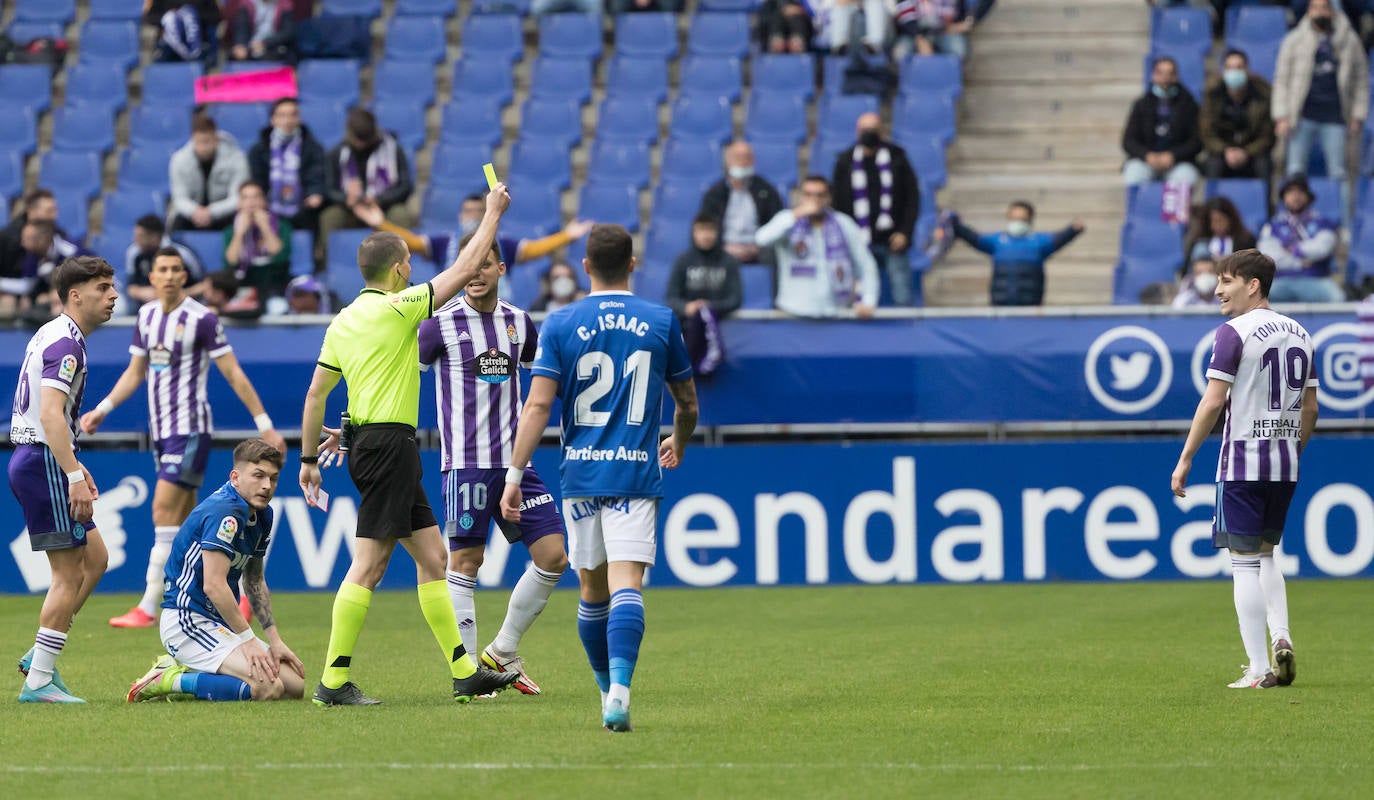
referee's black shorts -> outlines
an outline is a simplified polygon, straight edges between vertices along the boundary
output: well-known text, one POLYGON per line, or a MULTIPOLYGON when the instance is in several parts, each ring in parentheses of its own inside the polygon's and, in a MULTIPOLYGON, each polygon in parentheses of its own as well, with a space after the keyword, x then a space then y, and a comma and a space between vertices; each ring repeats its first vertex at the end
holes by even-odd
POLYGON ((414 428, 401 423, 378 423, 359 426, 355 433, 347 461, 350 476, 360 493, 356 536, 370 539, 407 538, 415 531, 438 525, 422 486, 422 467, 414 428))

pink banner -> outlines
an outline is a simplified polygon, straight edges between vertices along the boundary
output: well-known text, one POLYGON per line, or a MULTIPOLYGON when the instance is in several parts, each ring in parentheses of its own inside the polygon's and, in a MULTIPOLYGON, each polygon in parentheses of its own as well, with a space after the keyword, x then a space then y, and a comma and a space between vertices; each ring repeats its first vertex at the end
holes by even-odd
POLYGON ((270 102, 285 97, 297 97, 297 85, 294 71, 290 66, 270 69, 230 74, 218 74, 198 78, 195 82, 195 104, 212 103, 233 103, 270 102))

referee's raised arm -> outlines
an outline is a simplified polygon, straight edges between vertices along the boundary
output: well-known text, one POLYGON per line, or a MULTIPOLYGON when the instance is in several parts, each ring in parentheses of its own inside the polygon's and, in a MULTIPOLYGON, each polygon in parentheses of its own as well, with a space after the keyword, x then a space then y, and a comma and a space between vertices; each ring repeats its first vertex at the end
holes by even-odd
POLYGON ((442 271, 432 280, 434 308, 440 308, 477 277, 478 272, 492 246, 500 218, 509 207, 511 200, 506 184, 498 183, 486 195, 484 216, 468 245, 461 250, 452 264, 442 271))

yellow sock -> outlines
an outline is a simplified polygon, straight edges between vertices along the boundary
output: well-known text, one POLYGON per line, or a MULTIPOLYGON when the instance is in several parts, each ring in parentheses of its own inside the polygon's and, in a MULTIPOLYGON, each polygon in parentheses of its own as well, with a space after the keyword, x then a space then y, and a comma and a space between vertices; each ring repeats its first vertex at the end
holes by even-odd
POLYGON ((445 580, 438 580, 418 585, 417 589, 421 610, 445 656, 450 658, 451 673, 454 678, 467 678, 477 670, 473 659, 464 649, 445 580))
POLYGON ((337 689, 349 680, 351 657, 365 619, 373 592, 357 584, 345 582, 340 585, 333 607, 331 632, 327 652, 327 662, 320 681, 328 688, 337 689))

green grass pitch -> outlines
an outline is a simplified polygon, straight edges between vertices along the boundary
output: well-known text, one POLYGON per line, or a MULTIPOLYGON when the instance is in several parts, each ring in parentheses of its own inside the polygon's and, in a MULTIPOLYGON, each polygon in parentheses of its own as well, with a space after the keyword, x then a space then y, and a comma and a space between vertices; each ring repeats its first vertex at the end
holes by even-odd
MULTIPOLYGON (((154 630, 112 631, 104 619, 127 609, 131 597, 97 595, 82 614, 60 666, 68 683, 91 703, 85 707, 35 707, 0 701, 0 797, 286 797, 787 797, 1368 797, 1374 790, 1374 697, 1369 670, 1374 644, 1369 582, 1293 581, 1289 585, 1299 676, 1295 687, 1265 691, 1227 690, 1243 659, 1228 582, 1125 584, 793 588, 647 591, 647 636, 634 686, 634 734, 612 735, 600 730, 597 694, 575 633, 575 593, 558 592, 522 647, 542 697, 510 693, 462 707, 450 702, 448 673, 410 592, 378 592, 355 657, 354 678, 384 707, 323 709, 304 703, 127 705, 123 693, 159 651, 154 630)), ((278 595, 275 604, 286 640, 306 662, 312 687, 324 658, 331 594, 278 595)), ((6 666, 31 643, 39 599, 4 596, 0 608, 6 666)), ((506 593, 480 592, 479 621, 484 643, 497 632, 506 593)), ((10 697, 18 693, 20 677, 10 672, 10 697)))

